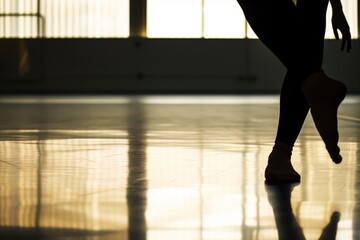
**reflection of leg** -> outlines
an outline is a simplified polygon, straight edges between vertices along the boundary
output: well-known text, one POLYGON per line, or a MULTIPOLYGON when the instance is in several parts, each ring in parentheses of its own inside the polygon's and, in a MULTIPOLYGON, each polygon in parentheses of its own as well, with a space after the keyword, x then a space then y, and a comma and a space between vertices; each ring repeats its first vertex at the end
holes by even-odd
POLYGON ((282 184, 270 185, 266 184, 266 189, 269 201, 272 207, 274 213, 276 225, 278 232, 279 240, 306 240, 302 230, 297 221, 292 211, 291 202, 291 193, 295 185, 287 184, 282 184))
POLYGON ((298 136, 303 124, 309 110, 308 104, 301 90, 299 81, 297 81, 298 76, 290 71, 288 71, 283 84, 280 99, 280 114, 277 135, 275 142, 277 143, 269 157, 269 162, 265 172, 265 177, 267 181, 277 181, 296 182, 300 181, 300 176, 293 168, 290 161, 291 153, 292 148, 298 136), (283 148, 278 148, 277 145, 284 146, 286 150, 284 154, 283 148))
POLYGON ((336 238, 337 233, 338 223, 340 220, 340 213, 338 212, 334 212, 331 217, 330 221, 326 227, 324 228, 322 233, 320 237, 319 236, 319 240, 335 240, 336 238))

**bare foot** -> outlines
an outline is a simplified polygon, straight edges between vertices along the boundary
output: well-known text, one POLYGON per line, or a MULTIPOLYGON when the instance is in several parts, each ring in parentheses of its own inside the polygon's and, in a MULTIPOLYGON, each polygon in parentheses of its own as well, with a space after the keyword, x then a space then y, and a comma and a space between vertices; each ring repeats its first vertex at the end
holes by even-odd
POLYGON ((286 145, 287 144, 281 143, 276 143, 272 151, 269 156, 268 164, 265 170, 265 176, 266 182, 270 183, 275 182, 285 182, 289 183, 296 182, 300 182, 301 177, 294 169, 290 161, 291 157, 291 148, 286 145))
POLYGON ((322 72, 316 72, 304 81, 302 88, 304 94, 310 106, 313 119, 316 127, 323 140, 332 160, 337 164, 341 162, 342 158, 340 154, 340 149, 338 146, 338 142, 339 138, 337 122, 337 111, 340 104, 345 97, 347 90, 346 86, 341 82, 332 79, 328 77, 322 72))

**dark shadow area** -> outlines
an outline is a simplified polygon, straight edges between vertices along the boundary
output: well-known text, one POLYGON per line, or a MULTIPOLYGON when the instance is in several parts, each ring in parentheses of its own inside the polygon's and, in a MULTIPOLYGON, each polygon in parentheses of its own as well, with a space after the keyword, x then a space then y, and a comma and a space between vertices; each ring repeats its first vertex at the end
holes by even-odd
MULTIPOLYGON (((268 200, 272 207, 278 232, 278 240, 305 240, 306 238, 303 232, 302 228, 299 224, 293 212, 291 204, 291 194, 296 184, 265 184, 266 191, 268 196, 268 200)), ((323 229, 321 236, 320 235, 319 240, 336 240, 338 222, 340 221, 340 212, 333 212, 329 222, 323 229)))
POLYGON ((38 228, 8 227, 0 227, 0 239, 3 240, 47 240, 52 239, 50 240, 63 239, 78 239, 85 240, 100 239, 104 240, 117 239, 124 239, 124 233, 119 232, 115 231, 103 231, 83 230, 79 229, 57 228, 38 228))
POLYGON ((39 40, 17 39, 18 40, 10 39, 0 39, 0 84, 32 84, 41 82, 43 78, 43 70, 44 66, 43 62, 43 40, 39 40))

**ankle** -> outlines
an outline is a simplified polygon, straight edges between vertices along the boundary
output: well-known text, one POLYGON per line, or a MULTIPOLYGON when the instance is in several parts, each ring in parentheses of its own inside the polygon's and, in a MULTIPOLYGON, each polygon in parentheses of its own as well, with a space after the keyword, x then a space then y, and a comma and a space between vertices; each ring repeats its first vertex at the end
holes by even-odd
POLYGON ((272 151, 269 156, 268 161, 269 162, 278 162, 289 161, 291 160, 292 150, 292 146, 291 148, 288 144, 280 142, 276 142, 274 146, 273 147, 272 151))
POLYGON ((292 149, 294 148, 286 143, 282 142, 275 142, 275 145, 273 147, 273 151, 276 151, 285 153, 289 155, 290 157, 292 154, 292 149))
POLYGON ((307 92, 321 87, 322 84, 331 79, 322 71, 318 71, 320 72, 315 72, 313 73, 304 80, 302 84, 302 91, 306 94, 307 92))

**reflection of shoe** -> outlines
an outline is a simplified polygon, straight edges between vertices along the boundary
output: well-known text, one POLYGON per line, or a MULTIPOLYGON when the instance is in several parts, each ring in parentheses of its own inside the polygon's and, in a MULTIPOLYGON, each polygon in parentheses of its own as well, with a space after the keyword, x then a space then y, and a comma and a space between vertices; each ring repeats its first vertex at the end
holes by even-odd
POLYGON ((272 208, 274 213, 275 221, 278 233, 278 239, 291 240, 306 240, 303 232, 293 213, 291 203, 291 194, 295 186, 296 186, 300 183, 282 183, 272 184, 266 183, 265 186, 269 202, 272 208))
POLYGON ((289 205, 290 207, 291 203, 290 201, 291 197, 291 194, 294 188, 300 184, 298 183, 276 183, 266 182, 265 185, 265 189, 267 193, 268 199, 270 203, 273 207, 285 207, 289 205))
POLYGON ((323 230, 323 231, 320 237, 319 236, 319 240, 334 240, 336 239, 337 231, 338 224, 340 220, 340 213, 338 212, 334 212, 332 215, 328 224, 323 230))
POLYGON ((345 97, 347 90, 346 86, 341 82, 332 79, 328 77, 322 72, 318 72, 313 74, 305 80, 302 86, 302 90, 310 106, 313 119, 316 127, 325 144, 330 156, 335 163, 340 163, 342 159, 338 145, 339 136, 337 126, 337 111, 340 104, 345 97))
POLYGON ((266 182, 270 183, 275 182, 300 182, 300 176, 294 169, 290 161, 291 157, 291 153, 292 149, 283 143, 276 143, 272 151, 269 156, 268 164, 265 170, 265 176, 266 182))

